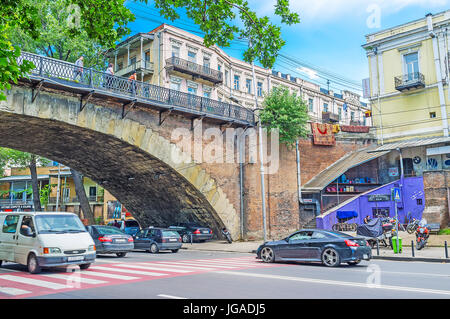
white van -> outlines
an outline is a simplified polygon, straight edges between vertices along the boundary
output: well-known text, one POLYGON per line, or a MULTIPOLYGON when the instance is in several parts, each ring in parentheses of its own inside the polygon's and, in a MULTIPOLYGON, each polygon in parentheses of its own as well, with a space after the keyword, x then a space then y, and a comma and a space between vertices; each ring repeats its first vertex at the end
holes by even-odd
POLYGON ((96 255, 95 246, 92 238, 81 221, 78 216, 72 213, 60 212, 0 212, 0 266, 3 261, 19 263, 27 266, 29 272, 34 274, 40 272, 42 268, 77 264, 82 269, 86 269, 95 261, 96 255))

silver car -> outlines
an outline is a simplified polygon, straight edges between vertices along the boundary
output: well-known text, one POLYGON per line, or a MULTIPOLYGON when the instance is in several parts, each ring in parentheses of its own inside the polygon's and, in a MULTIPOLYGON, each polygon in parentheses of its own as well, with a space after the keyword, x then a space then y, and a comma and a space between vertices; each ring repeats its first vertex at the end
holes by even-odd
POLYGON ((134 241, 132 236, 127 234, 115 227, 111 226, 92 225, 86 227, 86 228, 92 237, 95 243, 96 249, 97 254, 115 254, 119 257, 124 257, 126 254, 134 249, 134 241))

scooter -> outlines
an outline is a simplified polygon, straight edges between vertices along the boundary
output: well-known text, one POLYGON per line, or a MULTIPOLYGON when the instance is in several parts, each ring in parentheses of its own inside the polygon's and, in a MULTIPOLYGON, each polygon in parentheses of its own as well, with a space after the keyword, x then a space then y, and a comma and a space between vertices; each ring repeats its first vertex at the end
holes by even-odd
POLYGON ((222 234, 223 234, 227 241, 227 242, 231 244, 232 243, 232 239, 230 234, 228 230, 225 228, 222 229, 222 234))
POLYGON ((418 225, 417 229, 416 230, 416 241, 417 249, 420 250, 425 247, 426 244, 430 234, 430 230, 427 227, 427 223, 426 219, 422 219, 418 225))

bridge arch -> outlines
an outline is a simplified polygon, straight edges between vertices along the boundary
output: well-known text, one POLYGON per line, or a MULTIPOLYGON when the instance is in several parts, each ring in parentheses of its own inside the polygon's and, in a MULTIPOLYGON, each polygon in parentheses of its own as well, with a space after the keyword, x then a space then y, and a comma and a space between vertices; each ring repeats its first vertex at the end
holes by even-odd
POLYGON ((238 239, 240 230, 239 214, 217 182, 205 169, 188 158, 190 165, 176 159, 186 159, 186 155, 174 144, 160 134, 149 125, 128 117, 122 119, 122 109, 87 103, 80 112, 80 97, 58 92, 41 91, 38 97, 34 99, 32 90, 24 86, 14 86, 7 94, 7 101, 0 102, 0 145, 36 154, 52 159, 73 168, 90 178, 106 189, 130 210, 133 214, 144 226, 155 225, 167 225, 170 220, 179 219, 182 214, 193 214, 200 221, 212 227, 216 234, 223 225, 230 229, 233 237, 238 239))

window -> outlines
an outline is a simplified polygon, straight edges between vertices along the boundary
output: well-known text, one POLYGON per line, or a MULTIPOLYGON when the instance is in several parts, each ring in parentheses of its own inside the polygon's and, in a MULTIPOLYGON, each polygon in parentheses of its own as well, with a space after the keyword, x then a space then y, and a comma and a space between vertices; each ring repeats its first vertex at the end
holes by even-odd
POLYGON ((240 83, 240 77, 237 75, 235 75, 234 78, 234 90, 239 90, 240 85, 239 81, 240 83))
POLYGON ((417 200, 416 198, 417 205, 423 205, 423 203, 422 199, 418 198, 417 200))
POLYGON ((197 95, 197 88, 192 87, 188 87, 188 93, 195 95, 197 95))
POLYGON ((258 97, 262 97, 263 87, 263 83, 261 82, 257 82, 257 95, 258 97))
POLYGON ((304 231, 297 233, 293 235, 289 238, 290 241, 299 240, 307 240, 311 239, 313 232, 311 231, 304 231))
POLYGON ((209 98, 211 97, 211 92, 209 92, 205 91, 203 94, 204 97, 209 98))
POLYGON ((229 82, 228 73, 229 73, 228 70, 225 70, 225 80, 226 86, 229 86, 229 82))
POLYGON ((323 105, 323 112, 328 112, 328 105, 329 104, 325 103, 323 105))
POLYGON ((309 108, 309 112, 313 112, 314 110, 313 98, 309 98, 308 102, 309 108))
POLYGON ((351 121, 354 121, 354 118, 355 112, 352 111, 350 114, 351 115, 350 118, 351 121))
POLYGON ((252 93, 251 90, 252 80, 250 79, 246 79, 246 85, 247 93, 251 94, 252 93))
POLYGON ((3 226, 3 230, 2 228, 3 233, 15 233, 16 231, 19 218, 19 215, 10 215, 6 216, 3 226))
POLYGON ((221 64, 218 64, 218 71, 221 71, 222 67, 221 64))
POLYGON ((338 119, 341 120, 342 116, 342 109, 340 106, 338 109, 338 119))
POLYGON ((97 194, 97 188, 95 186, 91 186, 90 188, 89 186, 89 196, 91 197, 95 197, 97 194))
POLYGON ((170 89, 178 91, 182 90, 181 89, 181 83, 177 82, 171 82, 170 85, 170 89))
POLYGON ((188 51, 188 60, 191 62, 196 63, 196 53, 192 51, 188 51))
POLYGON ((135 65, 136 63, 136 56, 132 57, 131 56, 129 63, 129 65, 135 65))
POLYGON ((312 239, 322 239, 327 238, 329 237, 325 234, 324 233, 315 231, 312 236, 312 239))
POLYGON ((63 191, 63 201, 68 202, 70 198, 70 188, 64 188, 63 191))
POLYGON ((204 57, 203 60, 203 66, 207 68, 211 67, 210 66, 210 58, 208 57, 204 57))
POLYGON ((436 118, 436 112, 431 112, 429 113, 430 117, 431 118, 436 118))
POLYGON ((176 46, 172 46, 172 57, 179 57, 180 55, 180 47, 176 46))
POLYGON ((419 72, 418 56, 418 52, 414 52, 414 53, 407 54, 403 56, 404 60, 404 70, 407 76, 408 80, 418 79, 417 78, 417 72, 419 72))
POLYGON ((20 234, 26 236, 31 236, 31 234, 35 232, 34 224, 31 216, 24 216, 22 220, 20 231, 20 234), (29 228, 29 232, 28 230, 29 228))

